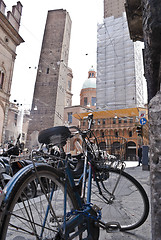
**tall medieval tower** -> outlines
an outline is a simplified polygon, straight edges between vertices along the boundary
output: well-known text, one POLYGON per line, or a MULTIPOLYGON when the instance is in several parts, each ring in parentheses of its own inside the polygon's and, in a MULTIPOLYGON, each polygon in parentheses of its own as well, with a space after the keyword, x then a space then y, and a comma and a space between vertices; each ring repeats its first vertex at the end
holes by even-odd
POLYGON ((31 146, 31 147, 35 146, 36 137, 38 132, 44 129, 63 124, 64 108, 66 104, 66 99, 67 97, 69 102, 69 95, 66 90, 67 82, 70 82, 72 77, 71 71, 68 67, 68 62, 69 48, 71 28, 71 20, 69 15, 66 10, 61 9, 59 10, 54 10, 48 11, 47 19, 44 34, 40 56, 37 74, 32 105, 31 114, 31 119, 29 124, 27 145, 29 146, 29 141, 31 146))
POLYGON ((103 23, 98 25, 97 52, 97 84, 96 82, 97 90, 97 109, 116 109, 136 107, 142 107, 144 103, 143 92, 143 83, 144 79, 143 74, 142 43, 138 42, 134 42, 130 39, 127 21, 124 4, 126 0, 104 0, 104 18, 103 23))

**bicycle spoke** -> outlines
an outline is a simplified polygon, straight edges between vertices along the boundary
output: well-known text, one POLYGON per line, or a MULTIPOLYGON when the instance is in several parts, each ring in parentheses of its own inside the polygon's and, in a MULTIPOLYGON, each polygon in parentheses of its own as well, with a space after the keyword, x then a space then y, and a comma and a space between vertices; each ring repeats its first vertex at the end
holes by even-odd
MULTIPOLYGON (((39 171, 40 179, 43 179, 41 186, 35 176, 34 172, 32 170, 28 178, 24 177, 16 186, 15 194, 12 195, 8 204, 8 210, 5 216, 5 220, 3 223, 3 230, 0 234, 2 235, 1 239, 13 240, 17 236, 21 236, 26 240, 30 238, 26 236, 35 236, 31 239, 38 240, 48 240, 54 239, 59 233, 61 236, 61 231, 60 226, 63 226, 64 216, 64 187, 63 183, 58 181, 59 177, 53 173, 53 168, 47 165, 45 167, 44 165, 39 169, 42 171, 39 171), (37 196, 33 197, 25 191, 26 187, 34 180, 37 186, 37 196)), ((72 194, 72 190, 69 191, 67 187, 67 213, 74 209, 73 205, 77 206, 77 203, 73 201, 75 199, 72 194)), ((72 231, 76 231, 73 228, 72 231)))

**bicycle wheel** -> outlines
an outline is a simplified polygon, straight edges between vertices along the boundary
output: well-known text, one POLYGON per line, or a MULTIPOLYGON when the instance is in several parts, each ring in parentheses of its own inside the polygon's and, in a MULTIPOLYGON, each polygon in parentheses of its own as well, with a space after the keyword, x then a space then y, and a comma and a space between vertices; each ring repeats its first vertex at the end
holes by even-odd
MULTIPOLYGON (((37 167, 38 175, 42 183, 41 187, 33 169, 22 175, 20 179, 15 184, 8 198, 7 204, 0 235, 1 240, 7 239, 8 240, 20 239, 25 240, 45 240, 62 239, 59 229, 59 225, 63 226, 62 225, 64 220, 64 184, 62 176, 58 175, 60 174, 50 166, 46 165, 42 165, 37 167), (37 187, 37 194, 34 198, 33 195, 28 193, 30 186, 34 183, 37 187), (51 206, 48 202, 45 193, 50 198, 51 206), (56 217, 54 215, 52 209, 53 207, 56 217)), ((76 202, 72 191, 69 185, 67 187, 67 212, 69 212, 73 209, 78 209, 77 202, 76 202)), ((72 229, 72 235, 75 231, 75 229, 72 229)), ((78 237, 74 239, 81 239, 81 237, 78 237)))
POLYGON ((115 169, 105 169, 101 171, 97 177, 100 188, 100 191, 97 186, 96 181, 93 181, 92 190, 91 202, 97 206, 102 209, 102 220, 107 223, 108 222, 118 222, 120 225, 122 231, 131 230, 136 228, 140 226, 144 223, 148 216, 149 210, 149 201, 147 195, 145 191, 138 181, 128 174, 126 172, 115 169))

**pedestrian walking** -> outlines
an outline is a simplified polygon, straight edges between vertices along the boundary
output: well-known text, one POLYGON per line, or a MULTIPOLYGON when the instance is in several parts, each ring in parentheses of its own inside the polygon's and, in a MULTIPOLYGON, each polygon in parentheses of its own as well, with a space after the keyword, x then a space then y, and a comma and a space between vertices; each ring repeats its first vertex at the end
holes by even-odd
POLYGON ((138 150, 138 165, 139 167, 142 162, 142 149, 141 145, 139 145, 138 150))

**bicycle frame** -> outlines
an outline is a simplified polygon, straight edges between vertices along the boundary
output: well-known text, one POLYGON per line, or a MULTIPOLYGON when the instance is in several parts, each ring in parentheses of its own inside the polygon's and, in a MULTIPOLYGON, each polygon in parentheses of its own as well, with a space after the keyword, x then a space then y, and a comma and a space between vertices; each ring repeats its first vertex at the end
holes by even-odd
MULTIPOLYGON (((70 239, 72 239, 77 236, 84 232, 86 230, 87 230, 89 235, 90 233, 90 227, 88 223, 90 218, 94 217, 90 215, 91 205, 90 201, 91 201, 92 172, 92 168, 91 164, 89 164, 88 173, 88 187, 87 194, 86 203, 84 206, 82 199, 85 197, 86 183, 87 170, 88 162, 90 162, 90 160, 87 152, 86 160, 85 161, 83 175, 82 192, 81 197, 77 190, 77 186, 76 185, 66 158, 65 174, 66 172, 66 179, 68 179, 71 186, 74 191, 75 197, 78 203, 79 209, 82 209, 80 210, 75 210, 69 213, 66 212, 66 198, 67 192, 65 187, 64 200, 64 215, 65 217, 63 227, 63 232, 65 236, 65 239, 69 239, 68 237, 69 233, 71 233, 73 229, 74 228, 82 225, 82 229, 80 226, 78 230, 78 231, 71 236, 70 239), (66 220, 66 216, 73 215, 73 218, 67 221, 66 220), (86 222, 86 227, 82 224, 86 222)), ((97 217, 94 219, 97 220, 97 217)))

